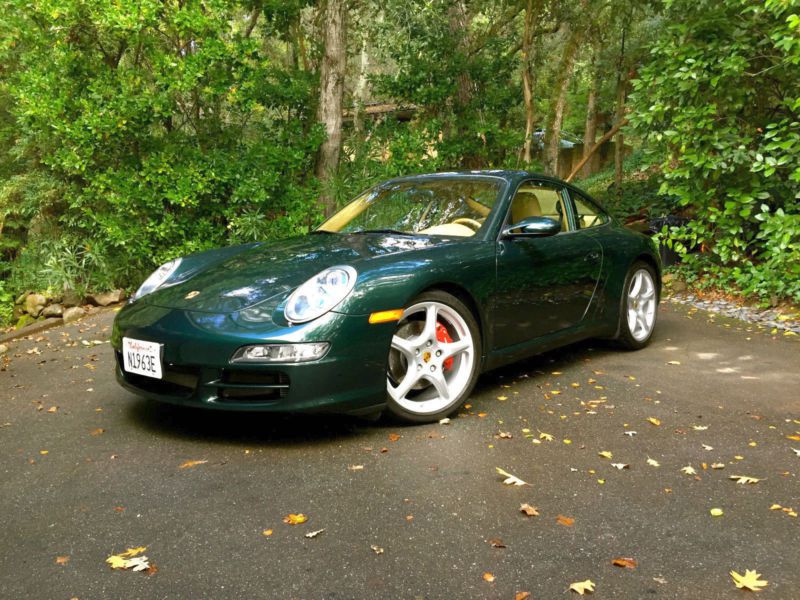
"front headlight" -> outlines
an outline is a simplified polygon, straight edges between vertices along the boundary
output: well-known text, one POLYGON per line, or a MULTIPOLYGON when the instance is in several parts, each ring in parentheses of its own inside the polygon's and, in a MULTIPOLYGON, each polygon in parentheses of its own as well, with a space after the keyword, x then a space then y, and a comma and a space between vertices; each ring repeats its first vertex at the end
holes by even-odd
POLYGON ((346 298, 355 285, 357 275, 356 270, 349 266, 335 266, 322 271, 301 285, 289 296, 284 310, 284 314, 287 320, 293 323, 301 323, 313 320, 333 309, 346 298))
POLYGON ((131 298, 132 302, 144 296, 153 292, 167 282, 181 264, 181 258, 177 258, 162 265, 145 280, 131 298))

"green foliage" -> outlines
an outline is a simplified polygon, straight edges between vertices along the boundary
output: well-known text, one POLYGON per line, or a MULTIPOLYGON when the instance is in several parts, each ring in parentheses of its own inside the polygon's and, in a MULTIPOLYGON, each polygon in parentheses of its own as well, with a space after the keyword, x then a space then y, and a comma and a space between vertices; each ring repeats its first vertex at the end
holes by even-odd
POLYGON ((670 232, 676 248, 684 252, 687 246, 701 246, 705 252, 685 256, 695 271, 711 273, 721 284, 732 283, 745 292, 765 297, 772 295, 800 300, 800 86, 800 2, 796 0, 768 0, 764 3, 751 0, 670 0, 665 3, 666 26, 652 48, 650 62, 640 70, 633 99, 636 111, 631 120, 657 153, 664 174, 660 192, 671 196, 693 217, 689 225, 670 232))
POLYGON ((16 287, 107 287, 132 284, 157 264, 172 257, 230 243, 294 234, 315 219, 315 183, 306 178, 322 135, 312 124, 315 78, 288 63, 259 36, 296 17, 302 5, 264 6, 264 30, 250 36, 248 4, 217 0, 203 3, 143 0, 122 3, 75 0, 3 1, 3 21, 0 32, 0 57, 9 68, 1 91, 16 129, 8 155, 14 157, 16 173, 0 181, 0 219, 5 218, 6 233, 0 251, 7 260, 17 258, 11 276, 16 287))

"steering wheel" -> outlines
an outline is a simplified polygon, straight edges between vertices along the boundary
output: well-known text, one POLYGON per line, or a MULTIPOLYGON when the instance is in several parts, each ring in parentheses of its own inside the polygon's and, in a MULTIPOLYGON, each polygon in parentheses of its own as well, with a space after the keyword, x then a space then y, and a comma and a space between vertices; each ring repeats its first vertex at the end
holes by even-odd
POLYGON ((468 226, 472 228, 476 231, 480 229, 482 225, 481 223, 474 219, 464 217, 458 218, 452 221, 452 224, 459 224, 468 226))

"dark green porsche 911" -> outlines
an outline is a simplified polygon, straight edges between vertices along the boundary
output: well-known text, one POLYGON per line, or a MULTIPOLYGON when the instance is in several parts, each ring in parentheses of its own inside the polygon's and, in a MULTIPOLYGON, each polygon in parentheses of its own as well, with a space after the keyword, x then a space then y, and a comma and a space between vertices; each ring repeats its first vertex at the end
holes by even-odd
POLYGON ((367 190, 310 234, 277 242, 225 248, 176 259, 160 267, 143 284, 115 320, 112 342, 117 358, 117 378, 124 387, 140 395, 172 403, 229 410, 268 411, 326 411, 369 415, 386 408, 399 418, 416 423, 437 420, 455 411, 467 399, 480 373, 539 352, 590 337, 612 338, 631 350, 646 346, 654 329, 660 292, 660 261, 651 239, 620 226, 585 193, 559 180, 519 171, 483 171, 422 175, 391 180, 367 190))

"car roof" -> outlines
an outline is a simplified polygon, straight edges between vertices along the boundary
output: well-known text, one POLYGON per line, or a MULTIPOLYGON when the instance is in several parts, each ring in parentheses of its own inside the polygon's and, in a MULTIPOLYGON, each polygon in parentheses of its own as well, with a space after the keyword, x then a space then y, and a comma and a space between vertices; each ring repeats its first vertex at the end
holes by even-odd
POLYGON ((383 183, 383 185, 387 184, 403 182, 427 180, 431 179, 461 177, 467 178, 472 177, 490 177, 502 179, 510 183, 515 183, 521 180, 527 179, 532 177, 540 180, 553 182, 562 185, 570 185, 563 181, 554 177, 538 173, 521 170, 497 169, 487 169, 485 170, 468 170, 446 171, 431 173, 411 175, 394 178, 383 183))

